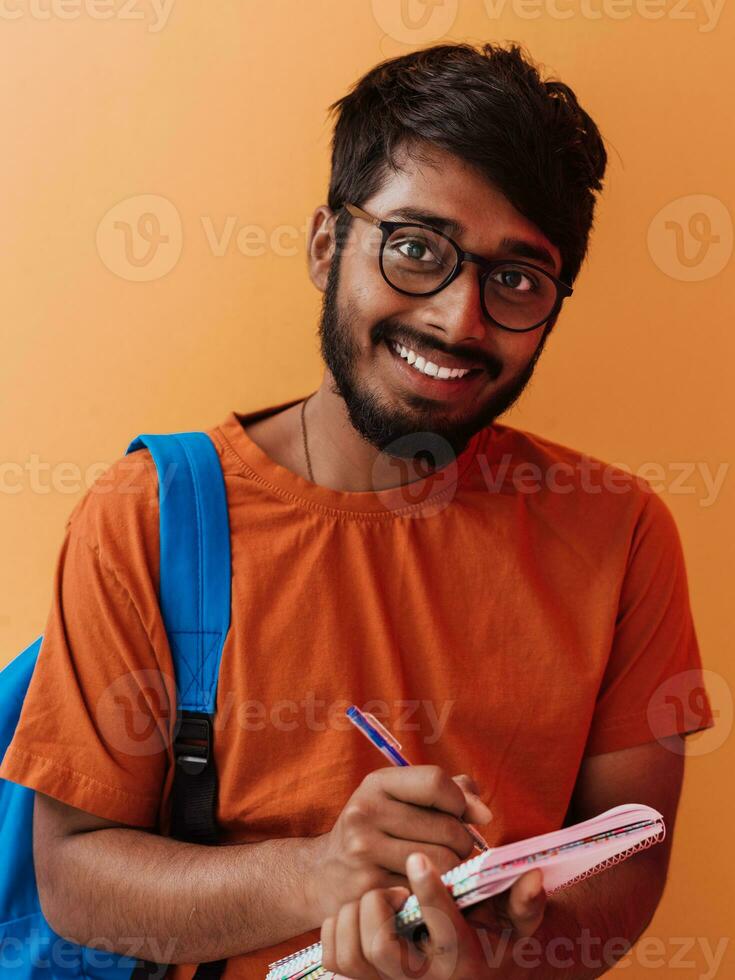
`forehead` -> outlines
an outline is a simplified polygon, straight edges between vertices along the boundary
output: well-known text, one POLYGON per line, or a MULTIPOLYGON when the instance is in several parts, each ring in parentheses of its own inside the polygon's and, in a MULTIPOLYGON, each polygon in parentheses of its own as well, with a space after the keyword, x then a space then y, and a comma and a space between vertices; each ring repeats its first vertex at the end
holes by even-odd
POLYGON ((385 219, 392 213, 407 208, 428 212, 450 220, 451 224, 443 229, 465 249, 490 256, 496 252, 503 238, 518 240, 549 252, 555 267, 550 270, 558 273, 561 267, 561 256, 559 250, 536 225, 518 211, 497 187, 458 157, 438 147, 422 143, 419 156, 412 155, 403 147, 396 155, 396 170, 389 169, 382 188, 363 205, 385 219))

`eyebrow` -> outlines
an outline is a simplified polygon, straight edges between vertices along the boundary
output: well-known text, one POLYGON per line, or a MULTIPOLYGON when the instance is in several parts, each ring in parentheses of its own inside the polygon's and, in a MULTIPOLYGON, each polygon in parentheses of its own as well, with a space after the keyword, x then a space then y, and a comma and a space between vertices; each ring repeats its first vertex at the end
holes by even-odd
MULTIPOLYGON (((389 219, 413 221, 425 224, 452 237, 460 237, 466 233, 465 227, 458 221, 415 207, 402 207, 389 212, 389 219)), ((535 261, 548 267, 553 274, 556 268, 556 263, 550 251, 543 246, 531 243, 523 239, 511 237, 504 237, 499 244, 499 250, 506 254, 535 261)))

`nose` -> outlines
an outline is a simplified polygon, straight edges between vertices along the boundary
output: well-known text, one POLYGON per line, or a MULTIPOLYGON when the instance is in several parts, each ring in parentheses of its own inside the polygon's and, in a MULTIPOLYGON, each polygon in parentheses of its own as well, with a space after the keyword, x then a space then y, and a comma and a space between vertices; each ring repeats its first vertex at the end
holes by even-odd
POLYGON ((447 286, 433 296, 427 298, 426 319, 428 324, 443 334, 443 339, 447 344, 482 343, 486 338, 489 324, 484 315, 481 304, 481 291, 479 281, 479 271, 473 263, 465 262, 456 278, 447 286))

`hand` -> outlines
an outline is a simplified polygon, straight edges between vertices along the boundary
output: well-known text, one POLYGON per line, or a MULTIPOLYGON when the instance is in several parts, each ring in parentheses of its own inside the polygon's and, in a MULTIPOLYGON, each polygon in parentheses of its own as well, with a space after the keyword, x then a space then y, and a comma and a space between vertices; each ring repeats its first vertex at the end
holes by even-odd
MULTIPOLYGON (((397 935, 394 926, 394 916, 409 895, 404 887, 371 890, 358 901, 347 903, 336 916, 325 920, 321 929, 322 965, 340 980, 402 980, 409 976, 420 976, 426 980, 478 980, 482 977, 499 976, 496 967, 491 971, 489 961, 475 928, 458 908, 438 872, 421 853, 413 853, 407 863, 408 881, 419 902, 427 929, 425 939, 417 944, 397 935)), ((507 892, 472 908, 496 906, 498 920, 507 920, 516 934, 522 936, 533 935, 543 919, 546 899, 540 870, 526 872, 507 892)))
POLYGON ((306 900, 318 913, 317 922, 337 913, 344 904, 359 899, 371 889, 408 885, 405 873, 406 860, 411 852, 420 849, 442 873, 469 857, 473 849, 473 840, 460 818, 472 823, 486 824, 493 815, 475 794, 475 784, 468 776, 451 777, 438 766, 417 765, 400 768, 382 768, 369 774, 348 800, 331 831, 315 840, 310 862, 311 871, 305 883, 306 900))

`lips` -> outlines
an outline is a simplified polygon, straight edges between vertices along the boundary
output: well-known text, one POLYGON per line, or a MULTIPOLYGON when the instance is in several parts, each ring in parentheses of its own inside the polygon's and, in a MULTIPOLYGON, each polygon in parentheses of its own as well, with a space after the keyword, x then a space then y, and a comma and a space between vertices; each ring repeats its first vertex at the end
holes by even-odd
POLYGON ((447 403, 476 397, 477 384, 483 384, 487 375, 484 369, 475 368, 469 371, 465 368, 459 369, 448 369, 446 363, 443 366, 445 370, 453 370, 457 372, 454 376, 440 377, 436 374, 428 374, 408 362, 407 358, 402 356, 396 348, 396 341, 386 341, 383 345, 397 374, 402 388, 407 388, 424 398, 441 403, 447 403), (460 374, 460 370, 467 373, 460 374))
POLYGON ((459 374, 465 375, 470 372, 485 371, 484 365, 476 361, 426 348, 413 342, 405 344, 396 338, 386 338, 386 345, 410 365, 428 376, 443 379, 450 377, 455 377, 459 374))

